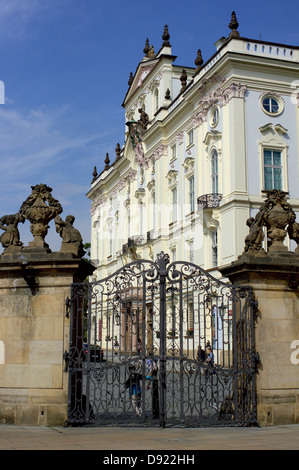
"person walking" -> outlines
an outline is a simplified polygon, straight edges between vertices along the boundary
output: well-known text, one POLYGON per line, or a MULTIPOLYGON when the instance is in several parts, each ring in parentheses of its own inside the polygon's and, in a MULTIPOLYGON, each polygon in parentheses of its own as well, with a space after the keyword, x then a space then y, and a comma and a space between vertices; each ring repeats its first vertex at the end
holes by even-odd
POLYGON ((134 365, 130 365, 129 368, 129 376, 125 384, 125 388, 130 390, 129 391, 129 396, 132 406, 134 410, 138 416, 141 416, 142 412, 141 411, 141 390, 140 381, 142 381, 142 375, 136 372, 134 365))

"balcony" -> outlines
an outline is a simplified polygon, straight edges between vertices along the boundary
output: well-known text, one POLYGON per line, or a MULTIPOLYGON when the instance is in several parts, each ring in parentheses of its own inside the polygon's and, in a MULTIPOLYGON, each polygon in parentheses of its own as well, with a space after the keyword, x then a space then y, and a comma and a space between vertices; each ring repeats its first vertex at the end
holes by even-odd
POLYGON ((147 232, 147 242, 149 242, 155 239, 155 231, 153 230, 151 230, 147 232))
POLYGON ((136 235, 128 238, 128 242, 127 243, 123 245, 122 250, 123 250, 123 254, 125 253, 131 248, 142 245, 146 242, 146 236, 140 235, 136 235))
POLYGON ((199 197, 198 196, 197 202, 200 207, 201 205, 203 209, 211 209, 218 208, 223 195, 221 194, 215 193, 211 193, 209 194, 204 194, 199 197))

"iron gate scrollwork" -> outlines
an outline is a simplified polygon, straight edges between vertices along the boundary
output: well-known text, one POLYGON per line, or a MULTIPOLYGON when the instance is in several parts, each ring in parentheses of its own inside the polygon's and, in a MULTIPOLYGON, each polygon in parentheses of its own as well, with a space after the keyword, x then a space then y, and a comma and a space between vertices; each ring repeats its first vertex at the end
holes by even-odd
POLYGON ((252 288, 223 283, 192 263, 184 262, 169 263, 168 254, 159 253, 156 262, 144 260, 136 261, 123 267, 112 275, 100 281, 72 285, 70 308, 71 330, 70 334, 68 424, 130 424, 157 425, 164 427, 168 424, 179 424, 187 426, 222 425, 256 425, 255 383, 254 304, 252 288))

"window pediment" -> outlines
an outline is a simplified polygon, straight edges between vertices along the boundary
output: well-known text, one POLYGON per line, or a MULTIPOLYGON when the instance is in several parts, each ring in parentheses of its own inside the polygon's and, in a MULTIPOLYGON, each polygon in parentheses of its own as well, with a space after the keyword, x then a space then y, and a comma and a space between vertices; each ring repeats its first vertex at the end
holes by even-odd
POLYGON ((259 130, 262 134, 272 133, 270 134, 276 133, 280 135, 284 135, 287 134, 288 130, 281 125, 279 124, 274 125, 273 123, 269 123, 265 125, 260 127, 259 130))
POLYGON ((209 145, 213 144, 222 137, 222 133, 216 130, 212 130, 208 132, 207 132, 203 141, 203 142, 205 145, 209 145))
POLYGON ((169 170, 167 174, 167 177, 169 186, 172 186, 177 184, 178 182, 178 171, 176 170, 169 170))

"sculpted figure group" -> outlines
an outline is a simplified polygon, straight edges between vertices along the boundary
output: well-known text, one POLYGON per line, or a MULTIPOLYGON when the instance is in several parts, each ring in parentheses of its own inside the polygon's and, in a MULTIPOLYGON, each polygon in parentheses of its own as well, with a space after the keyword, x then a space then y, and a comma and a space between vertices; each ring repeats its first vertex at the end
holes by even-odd
MULTIPOLYGON (((0 229, 4 231, 0 238, 1 243, 5 251, 13 251, 22 249, 23 244, 20 239, 20 234, 18 228, 19 223, 24 223, 27 218, 31 223, 30 230, 34 237, 33 241, 28 244, 34 247, 49 247, 45 242, 45 237, 48 231, 50 221, 54 218, 57 233, 62 237, 61 252, 68 252, 80 257, 84 254, 82 237, 79 231, 73 227, 75 217, 69 214, 64 221, 59 215, 63 210, 59 202, 51 195, 52 189, 44 184, 32 186, 32 193, 23 203, 18 213, 10 215, 5 215, 0 218, 0 229)), ((263 247, 263 241, 265 236, 264 228, 266 228, 269 252, 284 251, 289 249, 282 243, 287 235, 298 244, 294 252, 299 253, 299 225, 296 221, 296 216, 291 206, 286 200, 286 193, 280 190, 273 190, 267 192, 267 197, 255 217, 250 217, 247 221, 249 232, 245 239, 244 253, 265 254, 263 247)))
POLYGON ((84 253, 82 237, 79 231, 73 227, 75 217, 70 215, 63 221, 59 214, 63 211, 61 204, 51 195, 52 189, 43 183, 32 187, 32 191, 28 198, 24 201, 18 213, 11 215, 5 215, 0 218, 0 229, 4 231, 0 238, 5 253, 22 250, 23 244, 20 239, 20 235, 18 227, 19 223, 24 223, 26 219, 31 223, 30 230, 34 238, 32 242, 29 242, 29 246, 40 248, 49 248, 45 240, 48 230, 50 220, 55 219, 56 230, 62 238, 61 252, 67 252, 75 254, 77 256, 82 257, 84 253))
POLYGON ((267 192, 267 198, 256 215, 246 220, 249 227, 249 233, 245 239, 245 244, 244 253, 265 253, 262 244, 265 236, 264 231, 265 226, 268 242, 268 252, 285 251, 289 249, 282 243, 288 233, 290 239, 294 240, 297 244, 295 251, 297 254, 299 251, 298 245, 299 241, 299 225, 296 221, 296 216, 291 206, 286 200, 286 193, 280 190, 273 190, 267 192))

